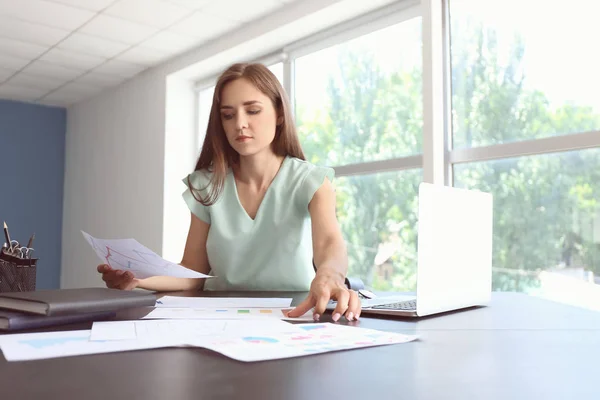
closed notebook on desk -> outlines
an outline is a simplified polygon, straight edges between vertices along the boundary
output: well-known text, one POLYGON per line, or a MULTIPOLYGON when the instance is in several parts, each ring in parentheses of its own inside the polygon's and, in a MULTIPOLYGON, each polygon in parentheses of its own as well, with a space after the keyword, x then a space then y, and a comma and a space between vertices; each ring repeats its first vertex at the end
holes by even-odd
POLYGON ((25 292, 0 293, 0 309, 5 309, 47 316, 64 315, 76 313, 87 313, 103 311, 114 311, 128 308, 154 306, 156 301, 156 296, 153 292, 137 291, 127 291, 105 288, 79 288, 73 289, 44 290, 25 292))
POLYGON ((116 316, 116 311, 106 311, 87 313, 78 313, 66 315, 51 316, 37 315, 15 311, 4 310, 0 310, 0 330, 10 331, 49 327, 84 322, 105 320, 116 316))

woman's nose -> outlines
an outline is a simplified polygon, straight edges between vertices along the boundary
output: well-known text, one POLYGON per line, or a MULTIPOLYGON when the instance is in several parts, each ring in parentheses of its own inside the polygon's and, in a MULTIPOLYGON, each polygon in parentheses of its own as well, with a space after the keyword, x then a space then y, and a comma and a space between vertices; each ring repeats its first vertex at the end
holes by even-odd
POLYGON ((237 128, 241 130, 247 128, 248 126, 248 124, 247 119, 244 113, 237 113, 237 118, 236 122, 237 128))

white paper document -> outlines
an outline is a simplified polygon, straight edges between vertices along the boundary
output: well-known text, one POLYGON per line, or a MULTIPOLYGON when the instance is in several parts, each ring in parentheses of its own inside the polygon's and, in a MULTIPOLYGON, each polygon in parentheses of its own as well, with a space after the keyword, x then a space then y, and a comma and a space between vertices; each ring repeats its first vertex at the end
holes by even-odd
POLYGON ((156 307, 179 308, 184 308, 188 307, 193 308, 278 308, 285 308, 291 306, 292 298, 250 298, 228 297, 190 297, 164 296, 156 301, 156 307))
POLYGON ((81 330, 79 331, 70 331, 48 332, 4 335, 0 338, 0 346, 6 361, 23 361, 94 354, 107 353, 177 346, 177 343, 166 338, 161 341, 128 340, 107 342, 99 342, 89 341, 91 330, 81 330))
POLYGON ((160 342, 164 339, 184 345, 201 337, 236 337, 240 335, 259 334, 287 332, 291 330, 299 332, 300 330, 297 326, 275 319, 258 321, 214 320, 148 320, 126 321, 112 321, 94 322, 91 330, 90 341, 141 340, 147 342, 160 342))
POLYGON ((221 338, 204 337, 187 344, 209 349, 239 361, 250 362, 297 357, 329 352, 377 346, 404 343, 416 340, 417 336, 409 335, 327 323, 293 325, 302 331, 300 333, 296 329, 285 332, 271 333, 264 335, 251 335, 243 334, 237 337, 221 338))
POLYGON ((111 321, 94 323, 92 330, 0 335, 0 347, 7 361, 19 361, 127 351, 156 348, 189 346, 206 348, 240 361, 249 362, 296 357, 328 352, 375 346, 403 343, 417 339, 417 337, 406 335, 327 323, 313 324, 290 324, 276 319, 264 320, 221 321, 209 320, 192 321, 180 320, 111 321))
POLYGON ((154 276, 168 276, 184 278, 210 278, 210 276, 197 272, 172 262, 166 260, 133 239, 101 239, 95 238, 83 231, 82 233, 86 240, 94 250, 102 262, 109 265, 114 269, 129 271, 138 279, 142 279, 154 276))
POLYGON ((313 322, 312 309, 301 317, 291 318, 286 314, 294 308, 188 308, 172 308, 162 307, 156 308, 142 318, 145 319, 183 319, 226 320, 236 320, 253 319, 272 318, 291 321, 313 322))

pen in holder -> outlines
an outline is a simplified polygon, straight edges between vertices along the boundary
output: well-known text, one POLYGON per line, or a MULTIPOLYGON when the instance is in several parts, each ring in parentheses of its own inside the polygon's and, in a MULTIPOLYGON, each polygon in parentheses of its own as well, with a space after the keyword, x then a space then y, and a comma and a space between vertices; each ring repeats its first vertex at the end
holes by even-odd
POLYGON ((29 247, 19 247, 19 243, 13 240, 8 244, 5 243, 0 252, 0 293, 7 292, 35 291, 36 286, 36 266, 38 258, 32 258, 33 249, 29 247))

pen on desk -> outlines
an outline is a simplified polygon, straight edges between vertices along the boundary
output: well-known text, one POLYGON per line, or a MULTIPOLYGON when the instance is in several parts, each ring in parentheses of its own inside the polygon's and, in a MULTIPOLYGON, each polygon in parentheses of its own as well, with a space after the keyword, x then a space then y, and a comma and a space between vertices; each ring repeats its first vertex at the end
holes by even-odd
POLYGON ((7 241, 7 243, 9 247, 9 251, 13 252, 12 251, 12 246, 9 234, 7 225, 5 221, 4 222, 4 231, 5 237, 7 241))
POLYGON ((26 247, 29 248, 31 248, 33 241, 35 237, 35 232, 30 238, 26 247))

